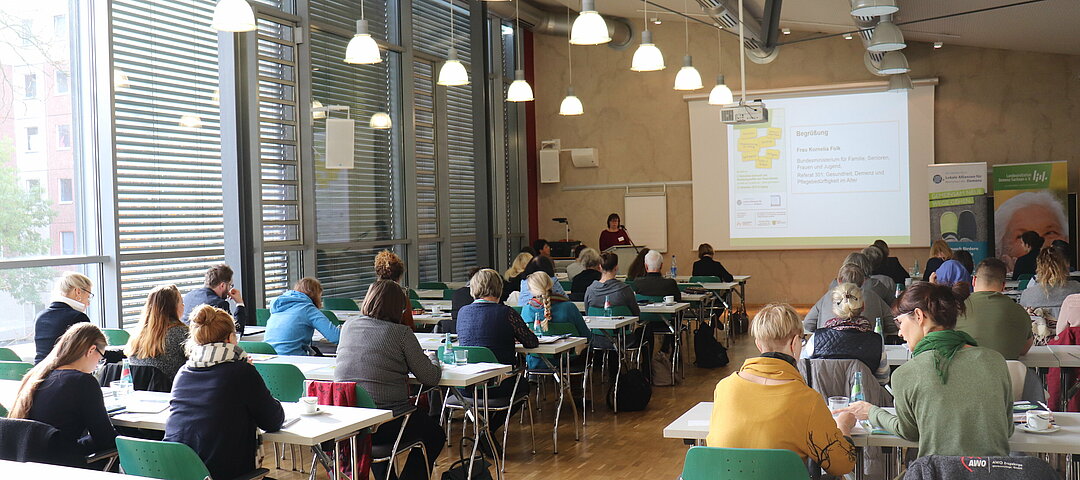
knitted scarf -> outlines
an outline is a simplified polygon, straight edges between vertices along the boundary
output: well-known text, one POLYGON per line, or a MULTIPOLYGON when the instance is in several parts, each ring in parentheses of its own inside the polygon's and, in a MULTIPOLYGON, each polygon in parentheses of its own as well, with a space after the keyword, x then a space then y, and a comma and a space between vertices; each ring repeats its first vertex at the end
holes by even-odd
POLYGON ((913 352, 913 357, 927 351, 935 351, 935 367, 943 385, 947 383, 949 365, 954 355, 966 345, 977 346, 977 342, 967 333, 959 330, 942 330, 928 333, 916 346, 913 352))
POLYGON ((223 342, 216 342, 203 345, 189 344, 187 350, 188 357, 187 366, 190 368, 205 368, 228 362, 247 361, 248 357, 247 353, 237 345, 223 342))
POLYGON ((868 320, 863 317, 860 316, 846 319, 844 318, 833 318, 825 322, 822 328, 830 328, 845 331, 872 332, 873 329, 868 320))

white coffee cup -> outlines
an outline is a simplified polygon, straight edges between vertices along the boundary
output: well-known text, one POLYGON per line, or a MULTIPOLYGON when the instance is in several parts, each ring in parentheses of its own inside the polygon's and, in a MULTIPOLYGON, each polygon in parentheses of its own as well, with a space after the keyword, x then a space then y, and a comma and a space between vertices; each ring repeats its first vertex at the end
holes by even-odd
POLYGON ((316 412, 318 408, 318 397, 312 396, 306 396, 300 398, 300 404, 303 412, 308 414, 312 414, 316 412))
POLYGON ((1030 410, 1026 412, 1026 423, 1029 428, 1036 430, 1045 430, 1050 428, 1050 412, 1043 410, 1030 410))
POLYGON ((436 315, 440 314, 441 310, 441 305, 437 304, 433 304, 431 308, 431 311, 432 315, 436 315))
POLYGON ((675 297, 673 296, 664 296, 663 299, 664 304, 670 305, 675 303, 675 297))

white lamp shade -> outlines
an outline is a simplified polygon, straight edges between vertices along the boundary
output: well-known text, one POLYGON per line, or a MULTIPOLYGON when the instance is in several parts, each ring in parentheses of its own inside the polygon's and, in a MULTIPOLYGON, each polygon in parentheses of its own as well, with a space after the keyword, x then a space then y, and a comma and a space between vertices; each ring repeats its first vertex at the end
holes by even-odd
POLYGON ((317 100, 313 100, 311 105, 312 111, 312 119, 323 119, 327 117, 327 112, 322 103, 317 100))
POLYGON ((692 59, 689 54, 684 57, 684 65, 677 74, 674 83, 674 89, 684 91, 701 89, 703 86, 701 75, 692 64, 692 59))
POLYGON ((567 96, 561 101, 559 114, 565 116, 575 116, 583 114, 583 106, 581 101, 574 95, 574 91, 572 87, 569 87, 567 91, 567 96))
POLYGON ((578 17, 574 20, 571 30, 571 34, 570 43, 577 45, 595 45, 607 43, 611 41, 606 23, 602 16, 595 9, 594 4, 594 0, 582 0, 582 10, 578 17))
POLYGON ((180 117, 179 121, 179 125, 184 128, 191 129, 196 129, 202 127, 202 122, 201 118, 197 115, 189 114, 185 114, 180 117))
POLYGON ((850 15, 860 17, 874 17, 892 14, 899 10, 895 0, 852 0, 850 15))
POLYGON ((469 80, 468 73, 462 63, 458 59, 456 49, 450 48, 448 58, 444 63, 439 72, 437 83, 444 86, 461 86, 469 84, 469 80))
POLYGON ((902 33, 896 25, 888 21, 881 21, 874 28, 872 34, 867 50, 874 52, 885 52, 899 50, 905 48, 906 44, 902 33))
POLYGON ((885 52, 879 65, 879 69, 882 74, 893 75, 903 74, 909 72, 910 70, 906 57, 902 52, 896 51, 885 52))
POLYGON ((382 112, 376 112, 370 119, 369 124, 370 128, 375 129, 383 130, 392 128, 392 120, 388 113, 382 112))
POLYGON ((514 102, 525 102, 534 100, 534 95, 531 87, 524 77, 524 74, 522 70, 515 70, 515 79, 508 88, 507 97, 507 101, 514 102))
POLYGON ((888 86, 888 91, 893 92, 904 92, 913 89, 913 84, 908 74, 890 75, 888 86))
POLYGON ((665 65, 663 55, 659 48, 652 42, 652 32, 646 30, 642 32, 642 38, 641 43, 635 52, 632 61, 631 70, 639 72, 652 71, 657 71, 665 69, 665 65))
POLYGON ((244 32, 256 30, 257 26, 254 13, 251 7, 246 0, 219 0, 214 10, 212 26, 215 30, 229 32, 244 32))
POLYGON ((378 45, 369 33, 367 20, 357 20, 357 32, 348 43, 344 61, 351 64, 376 64, 382 62, 381 52, 378 45))
POLYGON ((733 95, 731 90, 725 83, 724 76, 720 74, 717 78, 717 83, 711 91, 708 102, 711 105, 725 105, 734 103, 733 95))

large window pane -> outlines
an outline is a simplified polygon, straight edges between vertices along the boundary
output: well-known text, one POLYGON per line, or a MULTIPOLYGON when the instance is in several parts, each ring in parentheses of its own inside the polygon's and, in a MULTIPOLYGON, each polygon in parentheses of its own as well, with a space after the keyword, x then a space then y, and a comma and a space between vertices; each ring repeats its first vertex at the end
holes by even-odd
MULTIPOLYGON (((33 357, 34 326, 37 312, 43 309, 51 303, 53 287, 65 271, 75 271, 88 276, 94 284, 93 293, 97 295, 101 292, 100 267, 96 264, 44 267, 9 269, 0 270, 0 308, 4 313, 0 318, 0 346, 12 346, 20 354, 24 356, 28 353, 33 357)), ((101 325, 101 316, 98 303, 101 297, 95 296, 86 312, 93 323, 101 325)))
POLYGON ((337 297, 358 299, 364 297, 370 284, 375 281, 374 264, 375 256, 384 249, 388 249, 402 256, 401 246, 389 246, 364 249, 318 249, 317 254, 317 265, 318 277, 324 289, 324 297, 337 297))

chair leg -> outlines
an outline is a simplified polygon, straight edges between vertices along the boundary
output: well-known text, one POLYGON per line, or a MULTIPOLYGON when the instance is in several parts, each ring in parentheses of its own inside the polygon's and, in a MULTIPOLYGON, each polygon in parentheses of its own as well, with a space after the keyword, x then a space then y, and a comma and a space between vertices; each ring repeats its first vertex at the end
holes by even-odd
POLYGON ((281 469, 281 460, 284 456, 283 452, 279 452, 279 445, 277 442, 273 442, 274 451, 275 465, 275 469, 281 469))
POLYGON ((536 453, 536 448, 535 427, 533 415, 533 406, 531 400, 527 400, 526 407, 528 410, 530 425, 530 433, 531 437, 532 447, 531 453, 535 455, 536 453))

